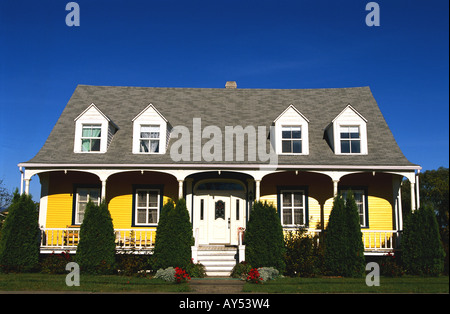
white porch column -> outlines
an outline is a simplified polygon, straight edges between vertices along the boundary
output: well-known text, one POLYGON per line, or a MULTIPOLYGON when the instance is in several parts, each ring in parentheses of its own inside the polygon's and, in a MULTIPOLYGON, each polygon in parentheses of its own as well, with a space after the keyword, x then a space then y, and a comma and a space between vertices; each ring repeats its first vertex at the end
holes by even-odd
POLYGON ((184 180, 178 180, 179 187, 178 190, 178 197, 180 200, 183 196, 183 184, 184 180))
POLYGON ((29 191, 30 183, 31 179, 24 179, 25 181, 25 194, 28 195, 29 195, 29 191))
POLYGON ((256 201, 259 201, 260 199, 260 181, 262 180, 255 180, 255 188, 256 186, 255 197, 256 201))
POLYGON ((103 180, 102 181, 101 197, 101 201, 105 201, 106 197, 106 184, 107 180, 105 179, 103 180))
POLYGON ((412 211, 416 210, 416 206, 415 193, 415 184, 412 180, 410 183, 411 199, 411 209, 412 211))
POLYGON ((420 170, 419 170, 415 177, 416 181, 416 206, 418 210, 420 207, 420 198, 419 187, 420 189, 419 182, 419 176, 420 170))
POLYGON ((333 197, 336 197, 338 194, 338 187, 339 179, 335 180, 333 180, 333 197))

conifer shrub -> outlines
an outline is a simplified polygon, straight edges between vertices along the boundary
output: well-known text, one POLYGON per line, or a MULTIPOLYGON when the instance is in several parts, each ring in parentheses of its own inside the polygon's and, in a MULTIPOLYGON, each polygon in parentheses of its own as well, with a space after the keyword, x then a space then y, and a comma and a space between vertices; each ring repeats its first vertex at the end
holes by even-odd
POLYGON ((349 193, 346 202, 340 195, 335 197, 333 206, 326 231, 325 238, 324 267, 327 274, 331 275, 349 277, 361 277, 365 271, 365 267, 364 248, 360 226, 358 210, 352 193, 349 193))
POLYGON ((184 199, 179 199, 174 207, 174 205, 172 201, 167 202, 163 208, 156 232, 155 246, 154 251, 155 266, 158 270, 160 268, 177 267, 186 267, 191 261, 191 248, 194 244, 192 226, 186 204, 184 199))
POLYGON ((11 271, 16 272, 26 272, 35 270, 39 264, 40 242, 40 231, 38 221, 38 212, 35 204, 32 199, 31 195, 24 194, 20 195, 16 189, 13 196, 12 202, 8 209, 8 214, 2 227, 0 238, 0 264, 1 270, 7 272, 11 271))
POLYGON ((285 268, 284 255, 284 240, 283 231, 279 217, 274 206, 265 202, 255 202, 251 211, 245 235, 246 255, 246 261, 254 267, 256 268, 263 267, 275 267, 280 273, 284 273, 285 268))
POLYGON ((111 216, 106 203, 104 201, 99 205, 93 204, 90 200, 86 206, 83 222, 80 228, 80 238, 76 253, 75 260, 80 266, 80 270, 87 273, 96 274, 110 274, 114 272, 115 262, 115 238, 114 229, 111 216))
POLYGON ((403 236, 401 242, 403 266, 408 274, 416 275, 437 276, 443 271, 445 253, 441 243, 439 230, 435 214, 431 206, 424 206, 405 217, 403 236))

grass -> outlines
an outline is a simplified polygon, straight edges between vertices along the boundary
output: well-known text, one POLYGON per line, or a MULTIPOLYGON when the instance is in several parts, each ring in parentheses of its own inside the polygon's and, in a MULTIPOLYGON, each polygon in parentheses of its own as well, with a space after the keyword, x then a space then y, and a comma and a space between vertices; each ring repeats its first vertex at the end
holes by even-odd
POLYGON ((243 292, 268 293, 449 293, 449 276, 433 277, 420 277, 406 276, 397 278, 380 277, 380 286, 366 286, 365 278, 286 278, 282 278, 275 280, 269 281, 263 284, 251 284, 247 283, 244 287, 243 292))
MULTIPOLYGON (((364 278, 282 278, 259 285, 247 283, 244 285, 243 292, 262 293, 281 293, 285 294, 296 293, 433 293, 449 293, 449 276, 433 277, 421 277, 405 276, 397 278, 380 277, 380 286, 367 286, 364 278)), ((176 293, 191 291, 188 284, 175 284, 156 279, 120 276, 115 275, 107 276, 81 275, 80 280, 80 286, 66 286, 65 281, 66 275, 52 275, 37 273, 27 273, 17 274, 12 273, 8 274, 0 274, 0 291, 58 291, 67 292, 71 291, 90 292, 104 292, 108 293, 119 292, 176 293)))
POLYGON ((115 275, 106 276, 84 275, 80 275, 80 286, 67 286, 65 282, 66 275, 53 275, 37 273, 24 273, 18 274, 11 273, 7 274, 0 274, 0 291, 68 291, 95 292, 161 292, 165 293, 178 292, 186 292, 190 290, 189 285, 185 284, 175 284, 166 282, 160 279, 154 279, 134 277, 119 276, 115 275))

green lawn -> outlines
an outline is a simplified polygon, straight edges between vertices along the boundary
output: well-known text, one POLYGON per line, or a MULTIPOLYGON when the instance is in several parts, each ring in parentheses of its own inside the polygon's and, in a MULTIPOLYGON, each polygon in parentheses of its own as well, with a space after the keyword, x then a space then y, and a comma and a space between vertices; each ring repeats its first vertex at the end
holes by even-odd
POLYGON ((153 279, 133 277, 119 276, 115 275, 107 276, 80 275, 80 286, 67 286, 65 282, 66 275, 53 275, 36 273, 22 274, 11 274, 0 274, 0 291, 73 291, 96 292, 187 292, 191 288, 186 284, 177 284, 169 283, 159 279, 153 279))
POLYGON ((275 280, 269 281, 263 284, 251 284, 247 283, 244 287, 244 292, 268 293, 449 293, 449 276, 435 277, 418 277, 407 276, 398 278, 380 277, 380 286, 366 286, 365 278, 282 278, 275 280))
MULTIPOLYGON (((248 283, 244 284, 243 292, 268 293, 445 293, 449 293, 449 276, 433 277, 418 277, 406 276, 398 278, 380 277, 380 286, 367 286, 364 278, 357 279, 353 278, 282 278, 257 285, 248 283)), ((104 276, 82 275, 80 279, 80 286, 66 286, 65 281, 66 275, 52 275, 36 273, 24 274, 9 274, 0 274, 0 291, 73 291, 96 292, 160 292, 165 293, 176 292, 190 292, 189 284, 175 284, 156 279, 141 278, 120 276, 104 276)))

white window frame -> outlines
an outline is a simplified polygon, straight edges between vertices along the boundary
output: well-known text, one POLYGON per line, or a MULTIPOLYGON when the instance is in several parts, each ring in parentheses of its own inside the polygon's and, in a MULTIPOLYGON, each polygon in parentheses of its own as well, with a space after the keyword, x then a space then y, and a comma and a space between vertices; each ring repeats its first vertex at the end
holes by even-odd
POLYGON ((333 150, 335 154, 340 155, 368 155, 367 126, 367 120, 349 104, 332 122, 332 127, 327 129, 328 138, 332 139, 331 144, 333 150), (341 138, 340 133, 341 127, 348 127, 350 126, 359 128, 360 142, 360 153, 345 153, 341 152, 341 138))
MULTIPOLYGON (((360 125, 340 125, 339 128, 339 145, 341 153, 342 154, 346 154, 357 155, 361 154, 362 150, 362 146, 361 131, 360 125), (344 128, 349 128, 347 129, 353 128, 357 128, 358 130, 358 138, 343 138, 341 137, 342 131, 340 131, 344 128), (355 141, 359 142, 359 152, 352 152, 351 147, 351 142, 357 142, 355 141), (349 152, 342 152, 342 141, 348 141, 349 143, 349 152)), ((347 133, 350 134, 350 131, 347 133)))
POLYGON ((290 154, 299 155, 303 154, 303 130, 301 125, 281 125, 281 154, 290 154), (288 140, 291 144, 291 151, 289 152, 283 152, 283 142, 284 142, 288 140), (292 135, 292 128, 299 128, 300 130, 300 138, 293 138, 292 135), (300 152, 294 152, 293 149, 293 142, 295 141, 300 141, 300 152), (283 130, 287 128, 290 128, 291 136, 290 138, 283 138, 283 130))
POLYGON ((309 155, 309 120, 299 111, 291 104, 274 120, 275 132, 274 138, 271 137, 271 143, 275 150, 277 154, 282 155, 309 155), (290 127, 300 127, 301 131, 301 153, 283 153, 282 150, 282 127, 290 127))
POLYGON ((362 189, 357 189, 345 188, 340 191, 340 192, 345 200, 347 196, 351 190, 354 196, 357 192, 361 194, 362 201, 360 202, 355 199, 356 204, 358 208, 358 211, 360 219, 360 226, 364 228, 365 226, 367 229, 367 219, 366 214, 368 214, 366 200, 366 191, 362 189), (363 223, 361 225, 361 218, 363 223), (360 205, 362 205, 361 209, 360 210, 360 205))
POLYGON ((135 218, 134 225, 137 226, 155 226, 158 224, 160 216, 160 190, 158 189, 152 189, 140 188, 135 190, 135 203, 134 214, 135 218), (142 207, 139 206, 138 198, 139 192, 143 191, 147 192, 146 193, 146 206, 142 207), (153 207, 154 206, 149 206, 149 192, 156 192, 157 196, 157 205, 153 207), (145 218, 146 216, 145 222, 138 222, 138 210, 140 209, 145 209, 146 211, 145 218), (149 210, 154 210, 152 209, 156 210, 156 222, 149 222, 149 210))
POLYGON ((132 121, 133 125, 132 152, 134 154, 165 154, 170 135, 170 127, 167 120, 161 114, 151 103, 146 108, 139 113, 132 121), (159 126, 159 152, 141 152, 141 126, 159 126))
POLYGON ((284 189, 286 190, 280 190, 280 211, 281 223, 283 227, 288 227, 305 226, 306 224, 306 191, 304 190, 284 189), (301 209, 301 210, 303 214, 303 220, 301 224, 295 224, 295 215, 294 213, 295 209, 301 209), (301 193, 302 195, 302 206, 295 206, 294 203, 294 193, 301 193), (285 209, 290 209, 291 213, 292 223, 290 224, 284 222, 284 213, 285 209), (284 206, 284 193, 291 193, 291 206, 287 207, 284 206))
POLYGON ((157 124, 140 124, 139 127, 139 153, 144 154, 160 154, 161 148, 161 125, 157 124), (144 138, 140 135, 142 135, 142 129, 143 127, 156 128, 157 126, 159 135, 157 138, 147 137, 149 138, 144 138), (158 141, 158 151, 152 152, 150 149, 151 145, 151 141, 158 141), (141 150, 141 142, 143 141, 147 141, 149 150, 148 152, 142 151, 141 150))
MULTIPOLYGON (((87 204, 91 199, 96 205, 100 205, 101 194, 101 190, 100 188, 92 187, 80 187, 76 189, 76 196, 75 209, 74 224, 77 225, 81 225, 83 221, 80 221, 79 217, 80 211, 80 199, 79 195, 81 190, 87 190, 87 195, 86 202, 82 202, 87 204), (93 199, 92 200, 90 196, 92 190, 96 190, 98 195, 97 200, 93 199)), ((83 214, 83 218, 84 220, 85 211, 83 214)))
POLYGON ((81 126, 81 135, 80 139, 81 143, 81 152, 85 153, 96 152, 98 152, 97 153, 101 151, 102 137, 102 125, 100 124, 87 123, 83 123, 81 126), (83 130, 88 127, 92 129, 94 128, 99 129, 100 129, 100 135, 96 137, 92 136, 88 137, 83 136, 83 130), (98 150, 92 150, 92 140, 99 140, 99 145, 98 150), (83 140, 89 140, 90 142, 90 146, 89 150, 83 150, 83 140))

